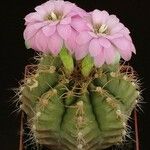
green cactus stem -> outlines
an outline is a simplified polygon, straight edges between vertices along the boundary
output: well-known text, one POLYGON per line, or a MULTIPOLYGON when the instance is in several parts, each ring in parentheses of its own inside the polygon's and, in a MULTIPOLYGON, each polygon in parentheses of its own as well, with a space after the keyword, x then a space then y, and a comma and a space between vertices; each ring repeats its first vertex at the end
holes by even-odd
POLYGON ((36 142, 50 149, 61 150, 101 150, 123 142, 128 132, 127 124, 132 111, 135 107, 140 96, 139 86, 138 86, 136 77, 132 72, 124 71, 121 69, 123 65, 116 63, 110 66, 106 64, 99 68, 94 68, 92 60, 88 55, 81 63, 74 63, 72 57, 68 54, 66 49, 63 49, 58 57, 54 57, 48 54, 46 55, 42 55, 40 60, 36 67, 36 70, 27 75, 24 81, 24 83, 20 88, 20 98, 21 104, 20 108, 28 115, 28 123, 34 136, 36 142))

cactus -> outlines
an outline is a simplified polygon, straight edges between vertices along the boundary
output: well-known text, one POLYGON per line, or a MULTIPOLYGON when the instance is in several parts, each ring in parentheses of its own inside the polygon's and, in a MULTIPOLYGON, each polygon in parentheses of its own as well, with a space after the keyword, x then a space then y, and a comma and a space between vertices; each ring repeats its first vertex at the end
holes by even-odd
POLYGON ((132 68, 120 63, 121 57, 126 61, 131 59, 132 53, 136 53, 135 47, 130 36, 128 28, 123 25, 115 15, 111 15, 106 11, 101 11, 97 9, 89 13, 72 3, 67 1, 59 0, 51 0, 36 7, 34 12, 28 14, 25 18, 25 25, 24 36, 26 47, 31 48, 41 53, 37 64, 26 74, 22 85, 20 86, 19 97, 21 103, 20 107, 27 115, 28 124, 36 143, 46 146, 48 149, 63 150, 100 150, 105 149, 123 142, 128 134, 128 120, 140 97, 140 90, 137 78, 132 68))
POLYGON ((67 55, 63 53, 56 57, 49 54, 45 54, 41 55, 38 64, 36 65, 36 69, 26 76, 23 83, 20 88, 20 97, 21 105, 20 107, 27 115, 28 122, 36 142, 49 148, 47 149, 64 150, 101 150, 123 142, 128 132, 128 121, 132 111, 136 105, 140 96, 139 87, 137 83, 137 79, 134 74, 133 71, 129 72, 130 68, 131 67, 120 64, 106 65, 106 64, 99 68, 90 65, 89 64, 87 68, 79 61, 70 60, 71 64, 65 64, 65 60, 68 59, 67 55), (90 73, 88 70, 89 65, 91 66, 90 73))

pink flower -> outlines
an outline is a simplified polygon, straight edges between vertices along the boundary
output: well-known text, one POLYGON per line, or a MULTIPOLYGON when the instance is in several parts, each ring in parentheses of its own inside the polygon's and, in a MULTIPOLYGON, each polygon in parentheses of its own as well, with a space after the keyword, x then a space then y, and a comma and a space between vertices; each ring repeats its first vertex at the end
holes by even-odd
POLYGON ((135 52, 135 48, 133 44, 131 39, 129 30, 121 23, 120 23, 118 18, 114 15, 109 15, 106 11, 94 10, 94 11, 90 13, 88 19, 87 19, 89 30, 87 31, 80 32, 80 33, 77 38, 78 48, 75 53, 76 59, 81 59, 87 55, 88 54, 94 58, 94 61, 96 66, 100 66, 104 64, 105 63, 110 64, 114 62, 115 60, 116 55, 119 53, 122 58, 127 61, 131 58, 132 52, 136 53, 135 52))
POLYGON ((45 53, 51 53, 54 55, 58 55, 58 54, 63 46, 64 46, 69 49, 69 50, 72 54, 73 52, 76 47, 76 37, 78 33, 79 32, 85 29, 85 21, 83 18, 84 15, 86 15, 85 11, 84 11, 78 7, 74 4, 66 1, 60 0, 51 0, 35 8, 36 12, 29 13, 25 18, 26 23, 25 21, 26 28, 24 32, 24 37, 28 47, 34 49, 38 51, 41 51, 45 53))

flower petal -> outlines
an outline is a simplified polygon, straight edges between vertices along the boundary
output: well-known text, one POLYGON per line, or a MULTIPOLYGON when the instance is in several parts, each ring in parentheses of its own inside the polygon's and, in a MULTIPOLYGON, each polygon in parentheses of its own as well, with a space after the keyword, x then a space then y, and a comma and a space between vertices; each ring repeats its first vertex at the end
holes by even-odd
POLYGON ((34 27, 33 25, 31 26, 27 26, 25 30, 24 31, 23 35, 25 40, 29 40, 31 38, 35 35, 37 31, 34 27))
POLYGON ((117 33, 123 29, 124 27, 125 26, 121 23, 118 23, 116 26, 111 29, 111 34, 117 33))
POLYGON ((93 38, 98 38, 99 36, 94 32, 88 31, 88 34, 93 38))
POLYGON ((123 37, 124 38, 120 38, 112 40, 112 41, 117 48, 117 49, 124 60, 128 61, 129 60, 130 60, 132 53, 132 43, 130 41, 123 37))
POLYGON ((67 1, 64 3, 67 5, 64 5, 63 14, 65 16, 71 12, 73 9, 74 11, 74 7, 76 7, 75 4, 71 3, 67 1))
POLYGON ((101 46, 106 47, 104 48, 109 48, 111 45, 111 43, 109 42, 110 41, 105 38, 102 37, 98 39, 99 42, 101 46))
POLYGON ((49 37, 54 34, 56 30, 56 26, 51 26, 50 25, 43 27, 42 30, 45 35, 45 36, 49 37))
POLYGON ((94 57, 94 62, 96 67, 100 67, 104 64, 105 60, 103 50, 101 50, 98 56, 94 57))
POLYGON ((57 30, 60 36, 65 40, 68 40, 66 39, 70 38, 71 34, 71 29, 70 25, 58 25, 57 28, 57 30))
POLYGON ((88 50, 89 44, 86 44, 82 45, 78 47, 77 48, 75 51, 75 56, 77 60, 79 60, 83 58, 88 54, 88 50))
POLYGON ((112 40, 118 38, 125 36, 124 35, 120 33, 115 33, 117 34, 107 35, 106 37, 107 39, 112 40))
POLYGON ((94 57, 98 55, 102 49, 102 46, 100 44, 98 39, 95 39, 91 40, 91 41, 89 45, 89 52, 92 57, 94 57))
POLYGON ((39 13, 38 14, 43 17, 47 14, 47 12, 43 6, 41 5, 36 7, 35 6, 35 10, 39 13))
POLYGON ((64 5, 64 1, 62 0, 55 0, 54 2, 54 6, 55 10, 59 12, 62 11, 63 11, 64 7, 63 9, 64 5))
POLYGON ((129 49, 127 50, 131 49, 131 42, 125 38, 123 37, 115 39, 112 40, 112 41, 118 49, 124 50, 129 49))
POLYGON ((105 24, 109 16, 108 12, 106 11, 101 11, 96 9, 96 11, 95 9, 92 13, 93 24, 105 24))
POLYGON ((24 33, 24 39, 27 40, 28 40, 36 34, 41 28, 47 24, 46 22, 39 22, 41 23, 36 23, 29 25, 31 24, 27 25, 26 30, 25 28, 23 35, 24 33))
POLYGON ((69 50, 71 54, 74 53, 75 48, 76 50, 77 44, 76 42, 77 32, 72 29, 71 34, 71 38, 69 38, 65 41, 65 45, 68 50, 69 50))
POLYGON ((36 44, 35 40, 35 36, 26 41, 25 42, 29 50, 30 47, 31 48, 35 50, 39 51, 36 44))
POLYGON ((125 27, 120 31, 123 35, 129 35, 130 33, 129 29, 125 27))
POLYGON ((88 32, 81 32, 77 37, 77 39, 76 40, 79 45, 85 44, 85 43, 89 42, 92 38, 89 34, 88 32))
POLYGON ((131 45, 131 50, 135 55, 136 53, 136 49, 133 43, 131 45))
POLYGON ((49 13, 53 11, 54 11, 54 3, 52 1, 48 1, 46 2, 42 5, 46 12, 49 13))
POLYGON ((67 17, 63 19, 62 19, 60 23, 61 24, 70 24, 71 22, 71 17, 67 17))
POLYGON ((36 30, 38 30, 43 27, 49 24, 48 23, 47 21, 43 21, 43 22, 34 23, 33 25, 36 30))
POLYGON ((101 18, 101 22, 102 24, 106 24, 107 18, 108 20, 109 15, 107 11, 101 11, 100 18, 101 18))
POLYGON ((113 63, 115 58, 115 53, 116 55, 115 50, 113 46, 108 47, 110 48, 104 48, 104 55, 106 63, 109 64, 113 63))
POLYGON ((34 12, 35 13, 31 13, 25 16, 26 26, 29 22, 30 23, 38 21, 42 21, 43 19, 38 13, 34 12))
POLYGON ((91 13, 92 15, 93 23, 96 24, 101 24, 101 16, 100 18, 101 14, 101 11, 96 9, 91 13))
POLYGON ((131 58, 132 54, 131 50, 125 49, 127 50, 122 50, 118 49, 119 52, 121 56, 124 60, 129 61, 131 58))
POLYGON ((110 15, 108 18, 107 22, 106 23, 110 29, 114 27, 115 25, 119 23, 119 19, 114 15, 110 15))
POLYGON ((50 51, 53 55, 57 56, 61 49, 63 45, 63 39, 59 36, 57 32, 55 32, 55 34, 49 38, 48 45, 48 47, 50 51))
POLYGON ((87 30, 88 28, 86 24, 85 20, 78 16, 74 17, 72 17, 71 25, 75 30, 80 32, 83 31, 87 30))
POLYGON ((73 7, 73 11, 70 12, 66 15, 71 17, 78 16, 82 18, 87 16, 86 10, 85 12, 83 9, 82 9, 78 7, 73 7))
POLYGON ((35 37, 36 47, 37 45, 38 50, 43 52, 47 52, 48 48, 47 41, 47 36, 46 38, 41 30, 38 32, 37 33, 35 37))

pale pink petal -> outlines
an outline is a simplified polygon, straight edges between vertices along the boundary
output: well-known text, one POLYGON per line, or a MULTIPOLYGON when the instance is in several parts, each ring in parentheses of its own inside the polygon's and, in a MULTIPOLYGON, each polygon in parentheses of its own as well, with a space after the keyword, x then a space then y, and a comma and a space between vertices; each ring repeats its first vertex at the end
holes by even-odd
POLYGON ((92 57, 94 57, 98 55, 102 49, 102 46, 100 44, 98 39, 92 39, 89 45, 89 52, 92 57))
POLYGON ((115 33, 117 34, 108 35, 104 36, 108 39, 111 40, 125 36, 121 33, 115 33))
POLYGON ((135 55, 136 53, 136 49, 133 43, 131 45, 131 50, 135 55))
POLYGON ((113 46, 108 47, 110 48, 104 48, 104 52, 103 50, 104 54, 105 60, 107 64, 110 64, 114 62, 116 52, 115 54, 115 50, 113 46))
POLYGON ((124 37, 131 42, 132 42, 132 39, 130 35, 128 34, 123 34, 124 37))
POLYGON ((75 13, 76 13, 82 18, 87 16, 87 12, 81 8, 79 7, 74 7, 74 9, 73 9, 75 13))
POLYGON ((33 24, 34 28, 38 30, 47 25, 48 25, 48 22, 46 21, 42 21, 44 22, 35 23, 33 24))
POLYGON ((74 17, 72 17, 71 25, 75 30, 80 32, 83 31, 88 30, 88 28, 85 20, 78 16, 74 17))
POLYGON ((48 1, 44 3, 43 6, 45 10, 47 13, 47 14, 53 11, 54 11, 54 3, 52 1, 48 1))
POLYGON ((40 51, 37 46, 36 41, 36 37, 34 37, 30 40, 31 46, 31 48, 37 51, 40 51))
POLYGON ((98 39, 99 44, 103 47, 108 48, 111 46, 111 43, 109 42, 110 41, 105 38, 102 37, 98 39))
POLYGON ((65 40, 67 40, 67 39, 72 37, 70 37, 71 35, 71 30, 72 30, 70 26, 71 25, 58 25, 57 28, 57 30, 60 36, 65 40))
POLYGON ((48 46, 49 50, 52 54, 56 56, 56 54, 57 56, 60 51, 63 45, 63 39, 59 36, 57 32, 55 32, 55 34, 49 38, 48 42, 48 46))
POLYGON ((58 0, 56 1, 54 1, 54 5, 55 11, 59 11, 57 12, 62 11, 63 11, 64 7, 65 6, 64 1, 58 0))
POLYGON ((26 29, 25 29, 23 34, 24 38, 26 41, 33 37, 36 33, 38 31, 34 28, 33 24, 32 26, 27 26, 26 29))
POLYGON ((97 10, 95 10, 90 14, 92 14, 93 24, 101 24, 101 11, 96 9, 97 10))
POLYGON ((54 34, 56 30, 56 26, 51 26, 50 25, 43 27, 42 30, 45 36, 49 37, 53 35, 54 34))
POLYGON ((101 11, 100 17, 101 19, 101 23, 104 24, 105 24, 109 16, 108 12, 106 11, 101 11))
POLYGON ((123 29, 124 27, 125 26, 121 23, 118 23, 116 26, 111 29, 111 34, 113 34, 117 33, 123 29))
POLYGON ((98 56, 94 57, 94 63, 96 67, 100 67, 104 64, 105 60, 105 59, 103 51, 103 49, 99 54, 98 56))
POLYGON ((44 17, 47 13, 47 12, 44 8, 43 6, 39 6, 35 7, 35 9, 38 13, 40 15, 44 17))
POLYGON ((52 26, 56 25, 60 22, 56 20, 57 21, 48 21, 48 25, 51 26, 52 26))
POLYGON ((93 24, 105 24, 109 16, 108 12, 104 11, 101 11, 96 9, 97 10, 95 10, 92 12, 93 24))
POLYGON ((79 60, 83 58, 88 54, 88 50, 89 44, 84 44, 84 45, 77 47, 76 51, 75 52, 75 56, 77 60, 79 60))
POLYGON ((27 25, 26 29, 24 31, 24 39, 27 40, 28 40, 35 35, 38 31, 39 30, 44 26, 45 26, 45 23, 41 22, 40 23, 30 24, 32 25, 27 25))
POLYGON ((74 16, 78 16, 82 18, 87 16, 86 10, 85 12, 83 9, 82 9, 78 7, 74 7, 72 11, 71 12, 67 14, 67 16, 74 17, 74 16))
POLYGON ((131 59, 132 54, 131 50, 127 49, 121 50, 122 49, 117 49, 119 52, 122 58, 127 61, 131 59))
POLYGON ((93 38, 98 38, 99 36, 94 32, 92 32, 88 31, 88 34, 93 38))
POLYGON ((128 61, 131 57, 132 53, 132 47, 133 49, 132 44, 133 43, 125 38, 120 38, 116 39, 112 40, 112 41, 117 48, 117 49, 121 55, 124 60, 128 61))
POLYGON ((122 37, 122 38, 113 39, 112 41, 117 48, 123 50, 129 49, 127 50, 131 49, 131 42, 126 39, 127 38, 122 37))
POLYGON ((84 18, 86 22, 87 26, 89 29, 89 31, 94 31, 93 27, 93 23, 92 12, 91 12, 87 13, 87 14, 84 18))
POLYGON ((130 33, 129 29, 125 27, 119 32, 125 35, 129 35, 130 33))
POLYGON ((119 23, 119 19, 114 15, 110 15, 106 23, 110 29, 114 27, 115 25, 119 23))
POLYGON ((36 45, 39 51, 46 52, 48 50, 47 37, 46 38, 41 30, 38 32, 37 33, 35 37, 35 39, 36 45))
POLYGON ((65 41, 65 45, 68 50, 69 50, 71 54, 74 53, 75 48, 76 50, 77 44, 76 42, 77 32, 72 29, 71 34, 71 38, 69 38, 65 41))
POLYGON ((64 6, 63 11, 63 15, 66 16, 68 14, 76 7, 75 4, 68 2, 64 2, 67 4, 65 5, 64 6))
POLYGON ((77 37, 77 39, 76 40, 79 45, 85 44, 85 43, 89 42, 92 38, 89 34, 88 32, 81 32, 77 37))
POLYGON ((94 29, 92 24, 87 22, 87 27, 89 28, 89 32, 92 31, 90 32, 94 32, 94 29))
POLYGON ((27 44, 28 48, 31 48, 35 50, 39 51, 36 45, 35 39, 35 35, 34 37, 30 38, 31 39, 24 42, 27 44))
MULTIPOLYGON (((25 18, 25 21, 28 23, 39 21, 42 21, 43 19, 40 15, 35 12, 33 13, 28 14, 25 18)), ((26 25, 27 25, 27 24, 26 23, 26 25)))
POLYGON ((63 19, 60 21, 60 24, 70 24, 71 22, 71 17, 67 17, 63 19))

